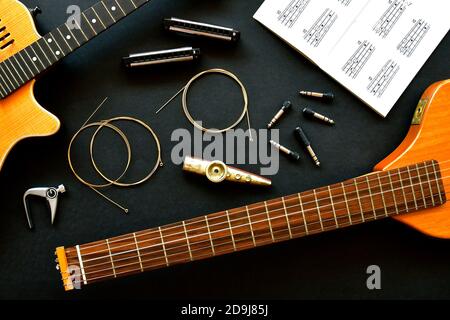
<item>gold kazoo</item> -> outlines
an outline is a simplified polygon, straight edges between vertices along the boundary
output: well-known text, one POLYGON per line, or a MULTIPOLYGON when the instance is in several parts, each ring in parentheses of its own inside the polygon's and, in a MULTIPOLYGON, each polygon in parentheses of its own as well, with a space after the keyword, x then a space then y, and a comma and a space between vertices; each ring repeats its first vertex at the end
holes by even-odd
POLYGON ((209 161, 191 157, 188 156, 184 159, 183 170, 205 176, 213 183, 219 183, 225 180, 228 181, 246 184, 264 186, 271 186, 272 182, 268 179, 261 176, 250 173, 227 165, 221 161, 209 161))

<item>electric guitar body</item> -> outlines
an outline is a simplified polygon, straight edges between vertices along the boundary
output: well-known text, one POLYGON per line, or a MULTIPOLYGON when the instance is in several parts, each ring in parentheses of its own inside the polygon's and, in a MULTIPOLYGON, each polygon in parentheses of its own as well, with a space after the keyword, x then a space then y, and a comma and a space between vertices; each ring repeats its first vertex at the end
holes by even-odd
MULTIPOLYGON (((448 181, 450 177, 450 80, 446 80, 431 85, 424 93, 418 105, 413 118, 412 125, 404 141, 395 151, 376 166, 374 171, 383 171, 395 169, 430 159, 438 161, 440 165, 445 188, 448 193, 450 186, 448 181)), ((395 217, 394 218, 428 235, 439 238, 450 238, 450 208, 448 202, 441 206, 395 217)))
MULTIPOLYGON (((1 168, 8 154, 14 145, 24 138, 43 136, 48 136, 57 132, 60 126, 59 120, 53 115, 40 106, 34 97, 33 91, 35 80, 31 80, 13 93, 5 98, 0 100, 0 126, 1 130, 0 147, 0 168, 1 168)), ((28 9, 21 3, 16 0, 2 0, 0 7, 0 63, 31 44, 41 37, 36 30, 33 19, 28 9)))

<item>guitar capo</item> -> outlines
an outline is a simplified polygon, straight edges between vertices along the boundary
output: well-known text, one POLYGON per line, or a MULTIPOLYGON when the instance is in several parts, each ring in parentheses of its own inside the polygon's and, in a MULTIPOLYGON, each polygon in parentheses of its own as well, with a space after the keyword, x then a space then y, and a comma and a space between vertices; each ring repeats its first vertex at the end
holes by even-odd
POLYGON ((45 198, 50 209, 51 213, 51 223, 53 224, 55 218, 58 201, 58 195, 66 192, 64 185, 59 185, 57 188, 49 187, 32 188, 26 191, 23 197, 23 199, 26 215, 28 222, 29 228, 33 230, 33 225, 28 207, 27 198, 29 196, 35 196, 45 198))

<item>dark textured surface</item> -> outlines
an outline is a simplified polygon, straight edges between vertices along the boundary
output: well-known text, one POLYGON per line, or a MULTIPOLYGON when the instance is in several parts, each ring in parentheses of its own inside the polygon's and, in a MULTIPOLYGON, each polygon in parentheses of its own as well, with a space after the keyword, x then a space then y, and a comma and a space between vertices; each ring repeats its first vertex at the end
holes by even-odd
MULTIPOLYGON (((12 152, 0 174, 0 200, 2 204, 0 230, 0 298, 11 298, 206 298, 450 298, 450 242, 429 238, 393 221, 384 221, 209 260, 86 287, 80 292, 64 293, 55 267, 53 252, 56 246, 79 244, 163 224, 335 182, 366 173, 397 146, 406 134, 415 105, 426 87, 449 76, 449 56, 450 40, 447 36, 403 95, 387 119, 382 119, 324 74, 253 20, 252 16, 262 1, 156 0, 67 58, 37 82, 36 95, 39 102, 62 120, 62 129, 54 137, 23 141, 12 152), (307 157, 299 166, 282 157, 280 173, 273 178, 274 186, 271 190, 239 188, 237 193, 232 186, 215 187, 182 174, 181 169, 170 162, 170 134, 174 128, 190 128, 177 102, 156 118, 153 111, 195 73, 211 67, 227 68, 239 75, 248 88, 252 120, 256 128, 263 128, 282 101, 290 98, 297 107, 306 103, 296 93, 301 87, 334 91, 338 99, 331 106, 311 103, 317 110, 330 115, 339 123, 334 129, 311 122, 303 123, 325 166, 318 171, 307 157), (152 125, 162 140, 165 166, 151 181, 136 189, 107 191, 117 200, 127 204, 132 213, 126 217, 73 178, 66 163, 66 148, 71 136, 105 95, 110 97, 109 104, 98 114, 98 119, 118 115, 137 116, 152 125), (200 42, 204 55, 199 65, 173 67, 150 71, 127 72, 120 67, 120 57, 131 52, 174 47, 191 44, 190 40, 166 35, 162 29, 162 17, 177 16, 237 27, 242 31, 242 40, 235 48, 200 42), (21 199, 23 192, 31 186, 54 185, 64 182, 69 192, 62 197, 55 227, 50 226, 48 213, 43 202, 32 202, 36 231, 27 230, 21 199), (374 263, 382 268, 382 291, 367 291, 365 269, 374 263)), ((239 111, 240 97, 232 91, 231 99, 236 101, 235 108, 228 100, 229 81, 219 80, 200 84, 195 94, 193 112, 201 118, 214 120, 218 116, 231 120, 239 111), (201 86, 210 90, 202 96, 201 86)), ((36 23, 41 33, 47 32, 64 21, 67 6, 76 2, 84 9, 95 1, 52 0, 26 0, 27 5, 39 5, 43 10, 36 23)), ((102 161, 112 168, 120 159, 110 158, 117 153, 117 138, 110 139, 105 135, 99 145, 102 161)), ((282 123, 281 138, 295 146, 291 131, 301 119, 299 115, 292 115, 282 123)), ((134 135, 134 143, 148 139, 142 135, 134 135)))

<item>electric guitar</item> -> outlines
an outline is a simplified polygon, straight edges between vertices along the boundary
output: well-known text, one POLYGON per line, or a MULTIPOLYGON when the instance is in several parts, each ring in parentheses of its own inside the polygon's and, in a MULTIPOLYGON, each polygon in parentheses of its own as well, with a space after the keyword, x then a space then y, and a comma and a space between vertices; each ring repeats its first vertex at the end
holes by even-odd
POLYGON ((450 238, 450 208, 447 202, 447 191, 450 187, 450 93, 450 79, 433 85, 424 93, 415 112, 411 128, 404 142, 389 156, 376 166, 373 173, 325 187, 216 213, 168 225, 69 248, 60 247, 56 249, 57 261, 65 289, 70 290, 92 283, 234 252, 386 218, 391 217, 433 237, 450 238))
POLYGON ((1 0, 0 5, 0 127, 2 131, 0 142, 0 169, 3 164, 9 152, 16 143, 25 138, 51 135, 57 132, 60 126, 59 120, 40 106, 34 97, 33 89, 36 77, 40 74, 96 36, 149 1, 150 0, 103 0, 82 12, 80 17, 62 25, 45 35, 41 37, 35 27, 31 13, 23 4, 16 0, 1 0))

